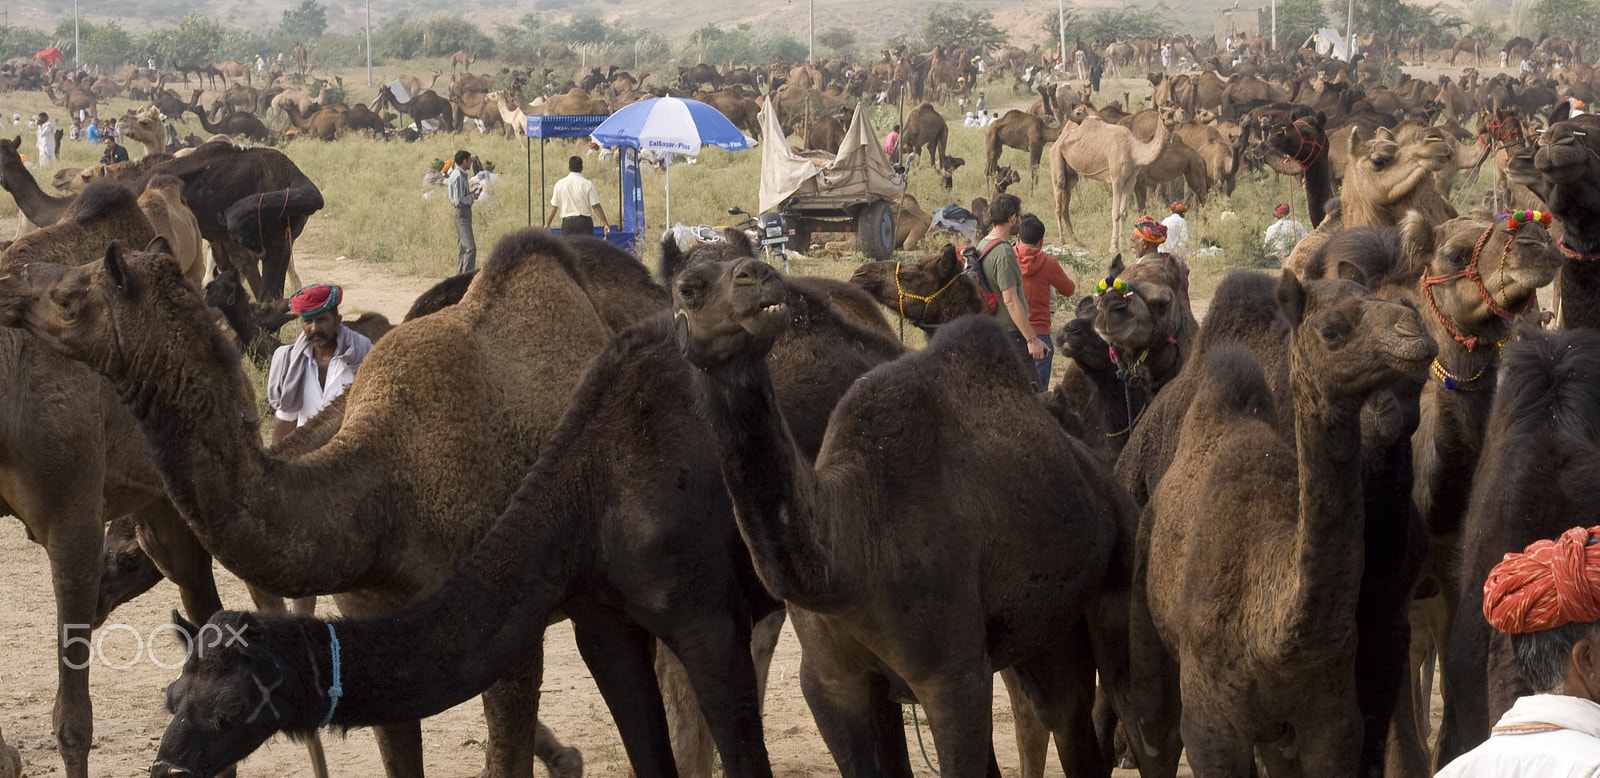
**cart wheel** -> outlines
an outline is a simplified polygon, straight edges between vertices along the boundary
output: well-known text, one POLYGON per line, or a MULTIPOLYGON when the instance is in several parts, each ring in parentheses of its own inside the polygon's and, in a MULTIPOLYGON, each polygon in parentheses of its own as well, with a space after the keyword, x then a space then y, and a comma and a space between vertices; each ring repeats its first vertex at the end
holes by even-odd
POLYGON ((869 204, 862 210, 857 220, 858 246, 862 253, 877 260, 887 260, 892 258, 895 233, 892 204, 885 200, 880 200, 869 204))

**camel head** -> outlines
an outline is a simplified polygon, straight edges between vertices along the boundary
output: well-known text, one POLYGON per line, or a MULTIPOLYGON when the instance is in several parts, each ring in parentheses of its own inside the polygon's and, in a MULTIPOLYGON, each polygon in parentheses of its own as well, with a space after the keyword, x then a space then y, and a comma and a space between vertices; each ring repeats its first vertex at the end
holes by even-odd
MULTIPOLYGON (((1584 114, 1568 120, 1552 124, 1542 137, 1533 161, 1538 174, 1553 188, 1549 196, 1557 196, 1555 189, 1581 182, 1593 182, 1582 188, 1592 191, 1600 184, 1600 157, 1596 157, 1596 150, 1600 148, 1600 117, 1584 114)), ((1557 203, 1548 201, 1553 210, 1563 211, 1557 203)))
POLYGON ((1307 376, 1319 399, 1362 398, 1378 389, 1405 379, 1416 380, 1424 376, 1438 349, 1433 339, 1427 334, 1419 313, 1408 305, 1382 300, 1358 283, 1342 279, 1315 280, 1302 284, 1291 270, 1283 270, 1276 293, 1279 306, 1292 326, 1290 341, 1291 369, 1297 376, 1307 376))
POLYGON ((1432 186, 1431 174, 1445 167, 1454 157, 1454 151, 1448 135, 1434 127, 1418 133, 1404 144, 1398 143, 1389 129, 1380 127, 1372 139, 1360 142, 1353 132, 1350 137, 1350 154, 1345 173, 1345 186, 1343 198, 1348 202, 1364 200, 1378 207, 1404 202, 1414 197, 1422 186, 1432 186))
POLYGON ((778 272, 762 261, 749 257, 739 257, 731 260, 711 260, 694 262, 681 270, 671 285, 675 328, 679 350, 691 364, 704 370, 738 365, 747 366, 762 359, 790 324, 784 284, 778 272))
POLYGON ((970 281, 962 281, 963 262, 953 245, 946 243, 941 250, 910 263, 889 260, 869 262, 859 265, 849 282, 861 288, 882 304, 919 327, 930 328, 950 321, 962 315, 982 313, 983 305, 977 289, 970 281))
POLYGON ((1406 251, 1425 265, 1422 282, 1424 299, 1447 334, 1471 348, 1478 344, 1489 345, 1505 330, 1503 323, 1533 308, 1537 289, 1553 282, 1562 262, 1554 240, 1536 213, 1518 210, 1499 220, 1482 213, 1452 219, 1431 229, 1422 215, 1412 211, 1400 225, 1406 251))
POLYGON ((1078 363, 1085 371, 1102 372, 1113 370, 1116 364, 1110 360, 1109 344, 1095 331, 1094 322, 1098 315, 1097 302, 1093 296, 1087 295, 1080 299, 1073 319, 1069 320, 1056 334, 1055 341, 1062 356, 1078 363))
MULTIPOLYGON (((176 333, 183 329, 173 312, 171 321, 157 321, 142 306, 158 295, 188 294, 187 307, 203 306, 195 289, 184 281, 167 239, 157 237, 142 252, 126 252, 115 241, 107 249, 104 259, 71 268, 50 263, 29 263, 11 267, 0 279, 0 325, 27 330, 64 356, 83 362, 107 375, 127 369, 144 335, 152 330, 176 333)), ((201 316, 202 328, 212 317, 201 316)))
POLYGON ((1126 267, 1119 253, 1111 263, 1106 278, 1095 286, 1096 316, 1093 329, 1104 341, 1126 358, 1137 359, 1137 355, 1157 345, 1159 341, 1178 338, 1182 328, 1189 326, 1188 313, 1180 300, 1181 270, 1174 261, 1162 261, 1157 257, 1126 267))
POLYGON ((166 688, 167 705, 173 717, 163 736, 151 776, 210 776, 247 756, 278 731, 305 737, 317 728, 330 706, 325 686, 331 673, 331 656, 325 623, 292 615, 220 611, 200 628, 174 614, 174 628, 187 650, 181 676, 166 688), (329 656, 329 666, 305 667, 308 656, 329 656), (307 644, 316 638, 316 648, 307 644))

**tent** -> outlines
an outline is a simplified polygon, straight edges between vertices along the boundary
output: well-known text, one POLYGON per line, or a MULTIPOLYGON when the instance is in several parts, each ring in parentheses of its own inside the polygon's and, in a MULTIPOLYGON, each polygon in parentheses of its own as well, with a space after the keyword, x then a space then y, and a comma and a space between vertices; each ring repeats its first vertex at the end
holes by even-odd
MULTIPOLYGON (((631 251, 637 251, 639 238, 645 230, 641 178, 636 148, 619 148, 618 161, 620 198, 618 223, 621 229, 611 233, 604 233, 603 228, 597 227, 596 234, 614 244, 631 251)), ((528 208, 527 223, 531 226, 534 213, 534 201, 532 195, 531 147, 533 138, 588 138, 607 117, 602 115, 559 115, 555 116, 527 116, 526 136, 528 173, 528 208)), ((541 193, 539 207, 542 214, 546 202, 545 195, 548 191, 545 176, 545 162, 544 145, 541 141, 540 168, 541 193)))
POLYGON ((787 143, 771 101, 766 101, 760 117, 763 134, 759 208, 761 212, 775 210, 792 197, 810 195, 844 198, 865 198, 875 195, 891 202, 899 201, 905 187, 905 178, 894 170, 864 113, 863 103, 857 105, 837 155, 829 155, 824 152, 808 152, 804 155, 794 152, 787 143))

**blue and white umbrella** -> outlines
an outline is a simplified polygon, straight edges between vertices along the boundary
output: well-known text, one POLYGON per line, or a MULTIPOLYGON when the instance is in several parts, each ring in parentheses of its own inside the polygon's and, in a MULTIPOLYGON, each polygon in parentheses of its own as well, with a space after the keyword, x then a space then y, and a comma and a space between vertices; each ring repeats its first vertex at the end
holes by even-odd
MULTIPOLYGON (((591 135, 595 140, 606 146, 627 146, 642 150, 692 155, 698 155, 703 145, 712 145, 731 151, 749 149, 749 141, 739 129, 713 106, 699 101, 670 97, 660 97, 640 101, 625 106, 605 120, 591 135)), ((667 221, 670 228, 670 164, 666 177, 667 221)))

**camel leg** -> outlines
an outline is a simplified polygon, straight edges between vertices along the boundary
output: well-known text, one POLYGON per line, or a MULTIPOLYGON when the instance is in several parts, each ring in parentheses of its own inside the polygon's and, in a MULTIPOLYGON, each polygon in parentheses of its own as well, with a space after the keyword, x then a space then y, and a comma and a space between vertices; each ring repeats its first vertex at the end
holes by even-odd
POLYGON ((1114 254, 1119 251, 1127 214, 1130 181, 1113 181, 1111 191, 1113 225, 1111 240, 1111 252, 1114 254))
POLYGON ((1073 188, 1077 182, 1077 173, 1056 153, 1052 152, 1050 163, 1054 193, 1056 217, 1058 226, 1058 234, 1065 240, 1070 239, 1075 243, 1082 244, 1075 235, 1070 218, 1070 201, 1073 188))
POLYGON ((1480 619, 1470 618, 1469 608, 1481 613, 1481 599, 1462 600, 1449 642, 1440 657, 1441 672, 1451 679, 1452 693, 1444 708, 1434 763, 1440 768, 1482 742, 1494 722, 1490 717, 1488 694, 1489 681, 1488 676, 1490 641, 1494 636, 1487 623, 1480 619))
POLYGON ((419 720, 376 727, 374 732, 387 778, 420 778, 424 776, 420 724, 419 720))
MULTIPOLYGON (((908 683, 927 712, 941 775, 972 776, 987 774, 992 754, 992 694, 993 674, 988 672, 971 672, 958 658, 972 655, 969 651, 951 651, 950 664, 941 672, 936 670, 923 680, 908 683)), ((1086 708, 1084 720, 1088 728, 1082 734, 1093 742, 1092 725, 1086 708)), ((1085 775, 1068 767, 1067 775, 1085 775)), ((982 658, 980 653, 972 658, 981 666, 982 658)), ((1048 717, 1050 712, 1040 709, 1048 717)))
POLYGON ((522 778, 533 774, 534 747, 538 738, 537 716, 540 684, 542 679, 542 646, 537 648, 530 644, 534 650, 498 678, 483 694, 484 715, 488 726, 488 736, 483 777, 488 778, 522 778))
MULTIPOLYGON (((674 756, 680 778, 709 777, 712 773, 715 744, 690 680, 688 670, 666 644, 658 641, 655 666, 666 709, 674 756)), ((760 620, 753 626, 750 649, 756 675, 758 710, 765 693, 771 663, 786 613, 780 609, 760 620)))
POLYGON ((662 699, 654 675, 650 653, 652 638, 645 630, 616 616, 596 614, 572 619, 578 648, 612 714, 631 764, 638 778, 675 775, 676 767, 672 758, 662 699))
POLYGON ((751 653, 750 633, 746 627, 728 615, 718 613, 681 621, 677 633, 664 636, 684 665, 722 759, 724 775, 770 778, 771 770, 764 744, 758 699, 759 689, 751 653))
POLYGON ((1037 710, 1022 688, 1022 682, 1018 677, 1015 669, 1009 668, 1000 673, 1011 703, 1015 725, 1015 733, 1019 755, 1021 778, 1042 778, 1048 751, 1050 733, 1040 718, 1037 710))
POLYGON ((185 612, 194 623, 203 624, 222 607, 213 576, 212 558, 171 504, 163 499, 152 503, 134 514, 139 544, 163 575, 178 585, 185 612))
POLYGON ((779 609, 757 621, 752 627, 751 650, 756 676, 758 695, 758 703, 764 703, 764 697, 768 683, 771 664, 786 616, 786 610, 779 609))
POLYGON ((547 726, 541 722, 537 724, 534 745, 535 755, 545 764, 551 778, 583 778, 583 759, 578 749, 564 745, 547 726))
POLYGON ((834 656, 819 657, 815 654, 831 654, 823 647, 812 648, 803 642, 803 649, 799 674, 803 693, 821 734, 843 778, 912 778, 901 706, 890 699, 888 682, 882 676, 859 671, 852 665, 848 670, 834 671, 832 667, 844 667, 847 661, 834 656))

